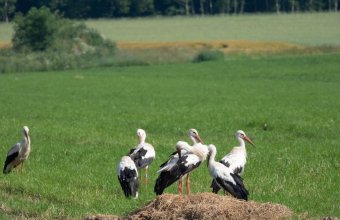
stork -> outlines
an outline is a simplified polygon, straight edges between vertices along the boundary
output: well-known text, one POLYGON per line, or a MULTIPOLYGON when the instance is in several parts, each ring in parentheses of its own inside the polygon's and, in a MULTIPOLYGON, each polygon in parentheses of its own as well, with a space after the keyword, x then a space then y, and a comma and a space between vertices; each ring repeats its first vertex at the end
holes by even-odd
MULTIPOLYGON (((196 129, 192 128, 190 128, 188 134, 189 138, 192 140, 193 144, 193 146, 197 147, 203 151, 206 155, 208 154, 208 150, 206 145, 203 145, 203 142, 196 129)), ((160 169, 156 172, 160 172, 159 173, 163 171, 170 170, 172 166, 174 166, 177 162, 179 158, 178 150, 176 147, 176 151, 171 154, 168 161, 167 161, 160 165, 160 169)), ((185 155, 188 151, 187 150, 183 148, 181 151, 181 155, 185 155)))
POLYGON ((138 145, 132 149, 130 150, 129 154, 128 154, 134 162, 138 170, 140 170, 140 181, 142 184, 142 174, 141 169, 145 169, 145 177, 144 182, 145 180, 145 184, 147 187, 148 177, 148 173, 147 175, 148 167, 151 164, 155 157, 155 151, 152 145, 148 143, 145 142, 146 136, 146 132, 142 129, 137 129, 138 145))
POLYGON ((123 156, 120 161, 117 168, 118 174, 118 179, 120 183, 121 187, 124 192, 125 197, 129 198, 130 197, 137 198, 138 196, 138 171, 136 166, 133 160, 128 156, 123 156))
POLYGON ((220 187, 221 187, 235 197, 239 199, 248 200, 248 196, 249 194, 243 183, 243 181, 239 174, 235 173, 234 172, 230 167, 228 167, 221 163, 215 161, 216 151, 216 147, 212 144, 208 147, 209 151, 208 162, 208 167, 209 173, 218 185, 220 187))
POLYGON ((21 171, 23 174, 24 170, 24 164, 25 160, 27 160, 30 153, 31 147, 30 148, 31 141, 29 135, 29 129, 26 125, 23 128, 23 140, 17 143, 8 151, 6 160, 4 165, 3 172, 5 174, 10 173, 13 168, 14 167, 15 167, 17 172, 18 172, 18 167, 21 162, 21 171))
MULTIPOLYGON (((245 141, 246 141, 255 147, 254 143, 251 140, 245 133, 244 131, 240 130, 238 130, 235 135, 235 136, 239 143, 239 146, 233 147, 231 151, 220 160, 220 163, 231 169, 234 174, 239 174, 237 175, 243 176, 245 166, 247 157, 247 154, 245 145, 245 141)), ((220 189, 219 185, 217 184, 215 180, 213 180, 211 184, 211 188, 212 188, 214 193, 218 193, 220 189)))
POLYGON ((190 195, 190 186, 189 173, 196 169, 201 163, 201 162, 205 160, 207 156, 207 152, 204 151, 203 148, 198 148, 194 146, 190 146, 187 142, 181 141, 176 143, 176 148, 178 156, 175 160, 174 157, 168 161, 171 161, 171 165, 161 171, 159 176, 156 181, 155 188, 154 186, 154 191, 157 195, 161 195, 166 188, 178 180, 179 180, 178 191, 179 195, 182 195, 182 178, 187 175, 186 187, 187 191, 187 195, 190 195))

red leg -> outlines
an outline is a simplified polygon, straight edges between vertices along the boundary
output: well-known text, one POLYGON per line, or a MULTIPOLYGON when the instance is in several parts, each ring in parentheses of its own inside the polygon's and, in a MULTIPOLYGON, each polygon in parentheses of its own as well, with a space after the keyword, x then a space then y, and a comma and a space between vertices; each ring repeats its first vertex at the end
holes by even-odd
POLYGON ((148 167, 146 167, 145 170, 145 178, 144 176, 145 179, 144 180, 145 184, 145 188, 147 188, 148 180, 148 167))
POLYGON ((140 183, 139 186, 141 191, 142 187, 142 169, 140 169, 140 174, 139 172, 140 178, 140 183))
POLYGON ((180 177, 178 184, 178 193, 181 197, 182 195, 182 180, 180 177))
POLYGON ((15 166, 16 172, 17 174, 18 172, 18 165, 15 166))
POLYGON ((24 172, 24 162, 22 162, 22 167, 21 168, 23 174, 24 172))
POLYGON ((186 181, 187 194, 189 197, 190 193, 190 178, 189 174, 187 174, 186 181))

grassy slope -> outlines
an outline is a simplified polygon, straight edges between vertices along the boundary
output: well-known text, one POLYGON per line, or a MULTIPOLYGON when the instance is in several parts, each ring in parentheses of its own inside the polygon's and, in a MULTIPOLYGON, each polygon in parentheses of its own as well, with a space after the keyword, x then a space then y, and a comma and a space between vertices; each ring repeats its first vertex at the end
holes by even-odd
MULTIPOLYGON (((279 15, 273 14, 235 16, 191 17, 187 18, 183 17, 155 18, 105 20, 93 20, 85 21, 88 25, 97 29, 105 36, 116 41, 149 41, 153 42, 166 41, 186 41, 201 40, 205 41, 216 40, 247 40, 270 41, 279 41, 311 45, 340 45, 340 22, 340 13, 308 13, 304 14, 283 14, 279 15)), ((10 41, 12 32, 11 26, 0 22, 0 41, 10 41)))
MULTIPOLYGON (((283 203, 297 212, 307 212, 311 216, 340 215, 340 197, 338 187, 340 180, 339 165, 340 151, 338 145, 340 139, 338 134, 340 101, 336 94, 340 94, 339 55, 317 55, 304 57, 246 58, 235 58, 220 62, 99 69, 62 72, 0 75, 0 153, 3 163, 7 150, 15 141, 20 139, 22 126, 27 125, 31 128, 32 153, 26 165, 26 174, 12 174, 0 177, 0 200, 8 214, 0 213, 0 217, 27 216, 45 218, 68 216, 78 217, 93 213, 121 214, 129 212, 155 197, 152 191, 158 165, 165 160, 178 140, 188 140, 186 133, 191 126, 197 128, 204 140, 217 145, 219 158, 228 152, 235 143, 233 135, 237 129, 244 129, 257 145, 256 149, 248 148, 249 162, 246 169, 245 182, 250 191, 252 200, 283 203), (156 147, 157 157, 150 169, 150 185, 146 192, 142 191, 138 200, 125 200, 118 184, 116 170, 117 161, 136 143, 135 130, 140 126, 149 134, 147 140, 156 147), (268 123, 268 131, 262 131, 262 123, 268 123)), ((209 191, 210 180, 205 164, 192 175, 192 192, 209 191)), ((176 193, 176 186, 172 186, 167 192, 176 193)))

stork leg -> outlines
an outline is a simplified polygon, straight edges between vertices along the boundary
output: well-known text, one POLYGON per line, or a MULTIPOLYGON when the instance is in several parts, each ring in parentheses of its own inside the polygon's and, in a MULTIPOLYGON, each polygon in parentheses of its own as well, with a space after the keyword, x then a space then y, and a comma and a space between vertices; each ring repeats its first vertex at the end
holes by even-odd
POLYGON ((148 167, 145 167, 145 174, 144 178, 146 178, 144 180, 145 184, 145 188, 147 188, 148 180, 148 167))
POLYGON ((17 174, 18 172, 18 165, 15 166, 16 172, 17 174))
POLYGON ((190 193, 190 178, 189 173, 186 178, 186 186, 187 194, 189 197, 190 193))
POLYGON ((182 178, 180 178, 178 184, 178 193, 181 197, 182 195, 182 178))
POLYGON ((23 174, 24 172, 24 162, 22 162, 21 170, 23 174))
POLYGON ((140 174, 139 172, 140 178, 140 185, 139 183, 140 191, 142 189, 141 185, 142 187, 142 170, 144 169, 140 169, 140 174))

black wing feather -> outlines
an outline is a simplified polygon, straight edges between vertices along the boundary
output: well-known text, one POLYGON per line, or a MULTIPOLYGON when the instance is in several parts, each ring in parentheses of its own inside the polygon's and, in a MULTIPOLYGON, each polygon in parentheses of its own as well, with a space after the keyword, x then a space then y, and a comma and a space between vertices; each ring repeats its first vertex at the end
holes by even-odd
POLYGON ((160 165, 160 169, 161 168, 166 165, 171 157, 172 156, 173 156, 179 152, 176 151, 174 152, 170 155, 169 159, 160 165))
POLYGON ((236 185, 229 181, 227 181, 219 177, 215 178, 216 181, 220 187, 221 187, 235 197, 239 199, 248 200, 248 197, 249 193, 245 187, 242 179, 239 175, 230 173, 232 174, 230 174, 236 183, 236 185))
POLYGON ((189 166, 184 166, 187 162, 188 155, 187 155, 180 157, 177 163, 168 171, 162 171, 156 181, 155 188, 154 186, 154 191, 157 195, 161 195, 165 189, 166 188, 174 183, 184 176, 186 174, 190 172, 196 168, 202 163, 200 162, 196 163, 189 166))
POLYGON ((220 160, 219 162, 223 164, 224 166, 229 167, 230 167, 230 163, 228 161, 220 160))
POLYGON ((139 169, 143 168, 149 165, 153 160, 153 158, 145 158, 146 153, 147 155, 147 150, 145 148, 141 147, 138 151, 134 152, 135 150, 136 149, 131 149, 129 155, 134 162, 138 170, 139 169))
POLYGON ((136 197, 138 190, 138 179, 136 170, 132 170, 126 167, 125 169, 120 171, 120 176, 118 176, 119 181, 125 196, 128 197, 133 196, 131 197, 136 197))
POLYGON ((19 154, 19 152, 15 152, 7 156, 4 166, 3 171, 4 174, 11 172, 10 171, 6 172, 6 168, 11 162, 15 160, 15 159, 19 154))

